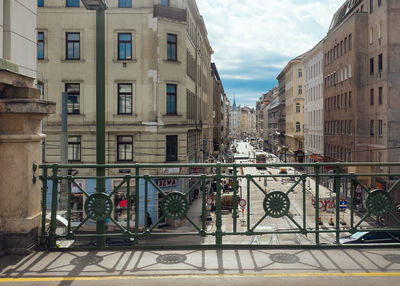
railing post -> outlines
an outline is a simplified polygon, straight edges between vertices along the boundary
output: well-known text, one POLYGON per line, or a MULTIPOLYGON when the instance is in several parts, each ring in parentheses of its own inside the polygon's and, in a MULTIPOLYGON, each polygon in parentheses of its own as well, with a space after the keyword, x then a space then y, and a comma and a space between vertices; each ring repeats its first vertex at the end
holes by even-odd
MULTIPOLYGON (((237 191, 237 170, 236 165, 233 169, 233 176, 234 174, 233 183, 233 193, 234 191, 233 198, 234 198, 233 205, 233 232, 237 233, 237 212, 238 208, 237 191)), ((228 180, 229 182, 229 179, 228 180)))
POLYGON ((46 234, 46 221, 47 203, 48 179, 47 174, 48 176, 48 171, 47 167, 44 167, 43 170, 43 176, 41 177, 42 185, 42 220, 41 237, 44 238, 46 234))
POLYGON ((320 243, 320 239, 319 234, 320 236, 319 229, 319 194, 320 174, 320 168, 319 163, 316 163, 314 169, 315 167, 315 226, 316 234, 315 232, 316 241, 316 245, 319 245, 320 243))
POLYGON ((139 179, 140 171, 139 167, 135 167, 135 209, 135 231, 134 242, 136 246, 138 243, 139 224, 139 187, 140 181, 139 179))
POLYGON ((58 179, 57 175, 58 171, 58 167, 55 163, 52 168, 52 201, 51 212, 50 231, 49 236, 50 248, 56 248, 56 221, 57 209, 58 197, 57 199, 58 193, 58 179))
POLYGON ((340 185, 341 177, 337 174, 340 174, 340 170, 338 166, 337 168, 335 168, 334 184, 334 188, 336 195, 336 211, 336 240, 337 244, 339 244, 340 236, 340 205, 339 207, 340 202, 340 198, 341 194, 340 185))
POLYGON ((216 202, 216 242, 217 247, 222 245, 222 225, 221 204, 221 167, 220 163, 217 163, 216 170, 216 185, 217 189, 216 202))

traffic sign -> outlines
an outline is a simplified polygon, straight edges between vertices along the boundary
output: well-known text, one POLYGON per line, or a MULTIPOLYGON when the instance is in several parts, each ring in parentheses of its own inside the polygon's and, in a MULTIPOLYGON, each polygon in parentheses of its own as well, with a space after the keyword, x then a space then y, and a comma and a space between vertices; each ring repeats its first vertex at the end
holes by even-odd
POLYGON ((240 207, 244 208, 246 205, 246 200, 244 199, 240 199, 239 202, 238 201, 240 207))
POLYGON ((213 198, 209 197, 208 197, 206 201, 207 205, 212 205, 214 201, 213 198))
POLYGON ((339 205, 340 209, 344 209, 343 210, 348 208, 348 202, 345 200, 340 200, 339 205))
POLYGON ((326 205, 324 201, 323 200, 319 200, 319 209, 325 209, 326 205))

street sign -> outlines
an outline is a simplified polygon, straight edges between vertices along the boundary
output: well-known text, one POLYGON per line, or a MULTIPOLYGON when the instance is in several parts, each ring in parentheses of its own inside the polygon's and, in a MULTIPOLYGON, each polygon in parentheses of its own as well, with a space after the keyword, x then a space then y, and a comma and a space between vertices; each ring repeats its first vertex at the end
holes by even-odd
POLYGON ((239 206, 243 208, 246 206, 246 200, 244 199, 240 199, 239 202, 239 206))
POLYGON ((344 210, 348 208, 348 202, 345 200, 340 200, 339 205, 340 209, 344 210))
POLYGON ((208 197, 206 201, 207 205, 212 205, 214 201, 213 198, 209 197, 208 197))

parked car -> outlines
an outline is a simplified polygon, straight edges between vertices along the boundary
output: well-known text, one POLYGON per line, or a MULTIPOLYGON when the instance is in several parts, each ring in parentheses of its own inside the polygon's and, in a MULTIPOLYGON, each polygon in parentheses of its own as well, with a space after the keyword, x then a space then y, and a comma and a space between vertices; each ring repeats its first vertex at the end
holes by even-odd
MULTIPOLYGON (((134 246, 134 239, 129 237, 113 237, 109 238, 106 238, 106 245, 107 247, 126 246, 134 246)), ((92 241, 88 244, 91 246, 95 246, 97 245, 96 241, 92 241)))
POLYGON ((379 231, 375 232, 364 232, 360 231, 353 234, 349 236, 341 238, 340 240, 340 244, 354 244, 375 243, 400 243, 400 233, 396 232, 379 231))

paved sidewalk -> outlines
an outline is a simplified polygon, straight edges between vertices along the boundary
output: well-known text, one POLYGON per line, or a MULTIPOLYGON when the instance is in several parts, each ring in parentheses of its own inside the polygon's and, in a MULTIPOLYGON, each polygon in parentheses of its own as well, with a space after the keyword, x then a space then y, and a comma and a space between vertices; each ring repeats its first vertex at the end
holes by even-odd
POLYGON ((245 284, 258 285, 331 285, 336 282, 342 285, 397 285, 400 278, 400 249, 355 249, 281 250, 198 250, 176 251, 103 251, 59 252, 36 252, 26 257, 18 256, 8 256, 0 258, 0 285, 140 285, 156 285, 160 283, 167 285, 214 285, 218 283, 229 283, 229 285, 241 285, 245 284))

